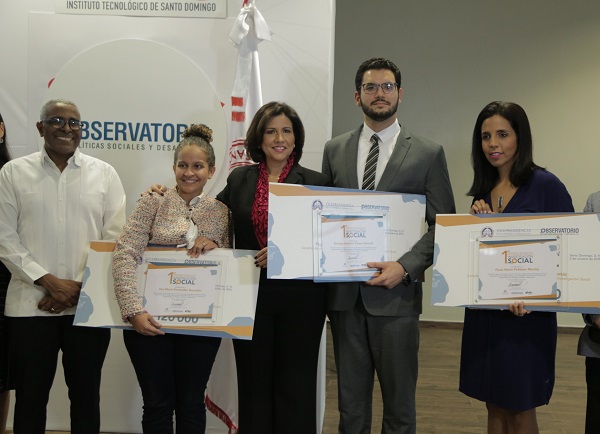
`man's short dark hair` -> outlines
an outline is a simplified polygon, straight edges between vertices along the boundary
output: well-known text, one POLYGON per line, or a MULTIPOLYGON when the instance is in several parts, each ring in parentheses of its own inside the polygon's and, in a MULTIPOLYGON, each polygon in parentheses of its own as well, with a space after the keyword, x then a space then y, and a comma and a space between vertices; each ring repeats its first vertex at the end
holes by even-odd
POLYGON ((360 91, 364 74, 367 70, 388 70, 392 72, 395 77, 395 81, 400 89, 401 85, 401 73, 399 69, 392 61, 382 58, 371 58, 360 65, 357 71, 355 79, 355 87, 356 91, 360 91))

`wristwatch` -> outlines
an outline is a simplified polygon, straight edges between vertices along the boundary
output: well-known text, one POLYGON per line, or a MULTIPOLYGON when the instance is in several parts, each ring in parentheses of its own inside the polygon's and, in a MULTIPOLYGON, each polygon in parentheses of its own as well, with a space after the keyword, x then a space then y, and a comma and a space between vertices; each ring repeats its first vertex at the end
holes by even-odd
POLYGON ((411 279, 409 274, 404 267, 400 262, 401 261, 396 261, 403 267, 405 271, 402 277, 401 282, 402 284, 406 286, 410 284, 411 283, 411 279))

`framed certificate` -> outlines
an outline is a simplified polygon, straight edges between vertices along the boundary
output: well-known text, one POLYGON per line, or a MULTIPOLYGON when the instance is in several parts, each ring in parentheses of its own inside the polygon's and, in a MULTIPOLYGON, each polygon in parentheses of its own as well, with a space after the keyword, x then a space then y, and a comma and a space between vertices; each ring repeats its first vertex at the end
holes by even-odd
POLYGON ((212 318, 214 305, 217 297, 216 287, 220 282, 222 260, 203 260, 196 264, 181 263, 167 264, 156 262, 149 262, 147 269, 143 297, 145 309, 153 315, 180 315, 207 318, 212 318))
POLYGON ((367 266, 367 262, 376 262, 398 259, 389 257, 389 224, 387 210, 376 212, 366 212, 357 207, 357 209, 334 209, 314 210, 315 244, 314 254, 315 264, 315 281, 323 280, 346 279, 353 276, 358 278, 363 277, 369 279, 377 272, 367 266))
POLYGON ((497 303, 502 300, 549 299, 560 299, 559 283, 557 277, 562 270, 561 257, 561 238, 553 236, 531 235, 515 238, 477 239, 474 245, 477 249, 477 273, 472 275, 478 275, 477 283, 471 287, 477 290, 473 297, 474 304, 497 303))

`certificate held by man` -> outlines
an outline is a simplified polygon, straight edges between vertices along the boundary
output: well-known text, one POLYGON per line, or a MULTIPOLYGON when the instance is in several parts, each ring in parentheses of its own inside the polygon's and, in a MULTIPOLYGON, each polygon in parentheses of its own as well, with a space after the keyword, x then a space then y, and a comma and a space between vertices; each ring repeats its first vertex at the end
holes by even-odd
POLYGON ((270 184, 269 205, 269 258, 267 274, 269 278, 290 279, 309 279, 323 282, 366 281, 378 274, 379 270, 367 267, 369 262, 392 261, 396 260, 419 240, 425 220, 425 197, 421 195, 284 184, 270 184))
POLYGON ((319 212, 317 223, 319 227, 316 253, 319 269, 319 276, 328 273, 334 273, 352 271, 368 271, 367 262, 372 261, 386 261, 387 244, 387 228, 386 215, 366 215, 344 216, 329 213, 324 215, 319 212))

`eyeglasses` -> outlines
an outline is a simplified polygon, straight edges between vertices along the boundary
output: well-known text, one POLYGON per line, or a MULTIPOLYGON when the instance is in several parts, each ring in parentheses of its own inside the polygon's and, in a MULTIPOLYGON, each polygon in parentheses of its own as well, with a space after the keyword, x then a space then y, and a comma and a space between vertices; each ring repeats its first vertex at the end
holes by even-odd
POLYGON ((398 84, 390 82, 380 84, 372 83, 366 83, 361 85, 363 91, 367 94, 372 95, 377 93, 380 86, 384 94, 391 94, 395 91, 398 84))
POLYGON ((46 120, 42 120, 42 122, 47 124, 51 126, 56 129, 60 129, 64 127, 68 123, 71 130, 75 131, 80 130, 82 126, 82 121, 75 119, 69 119, 68 121, 60 117, 56 117, 46 120))

